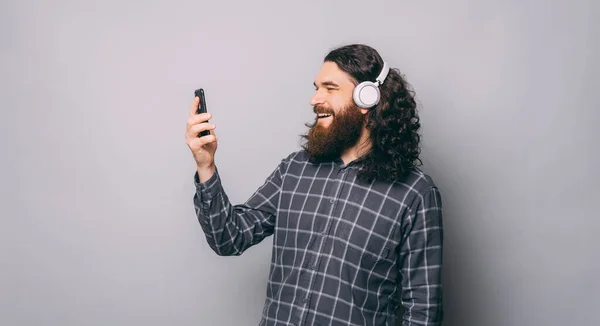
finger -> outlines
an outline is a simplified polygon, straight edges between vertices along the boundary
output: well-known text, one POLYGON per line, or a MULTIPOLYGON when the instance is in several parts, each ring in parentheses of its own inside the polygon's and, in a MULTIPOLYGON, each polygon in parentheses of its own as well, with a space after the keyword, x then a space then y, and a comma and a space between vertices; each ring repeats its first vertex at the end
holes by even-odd
POLYGON ((219 140, 218 139, 217 136, 213 135, 209 135, 197 138, 196 137, 193 139, 188 141, 188 143, 191 149, 196 150, 202 149, 202 147, 208 144, 215 143, 219 140))
POLYGON ((212 114, 210 113, 200 113, 202 114, 197 114, 191 117, 190 120, 191 124, 196 124, 210 120, 212 118, 212 114))
POLYGON ((210 113, 205 113, 203 114, 195 115, 188 118, 186 129, 186 130, 190 131, 188 130, 195 125, 208 122, 212 116, 210 113))
POLYGON ((199 97, 196 96, 193 101, 190 108, 189 115, 191 117, 195 115, 196 115, 199 103, 199 97))
POLYGON ((216 143, 218 140, 217 136, 212 134, 211 134, 198 138, 199 142, 199 143, 201 147, 211 143, 216 143))
POLYGON ((213 131, 216 127, 216 125, 208 123, 199 123, 201 124, 196 124, 190 127, 188 133, 188 137, 195 137, 201 132, 207 130, 213 131))

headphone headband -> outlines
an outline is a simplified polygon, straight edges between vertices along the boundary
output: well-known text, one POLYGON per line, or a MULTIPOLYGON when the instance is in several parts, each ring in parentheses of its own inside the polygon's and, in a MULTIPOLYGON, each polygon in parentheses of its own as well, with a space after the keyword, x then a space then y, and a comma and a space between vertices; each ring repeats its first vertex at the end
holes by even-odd
POLYGON ((390 69, 388 64, 384 61, 383 65, 382 70, 376 79, 376 81, 378 84, 379 85, 383 84, 383 83, 386 78, 388 74, 390 69))

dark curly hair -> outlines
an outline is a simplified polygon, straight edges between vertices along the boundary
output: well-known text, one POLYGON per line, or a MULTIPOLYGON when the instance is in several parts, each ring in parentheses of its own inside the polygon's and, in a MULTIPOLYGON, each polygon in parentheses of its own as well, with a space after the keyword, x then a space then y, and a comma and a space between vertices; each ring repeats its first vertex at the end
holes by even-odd
MULTIPOLYGON (((359 177, 369 181, 377 180, 382 181, 395 181, 402 177, 410 170, 422 164, 420 157, 420 119, 417 112, 417 105, 413 90, 397 68, 391 68, 387 77, 380 87, 381 96, 379 104, 369 110, 366 128, 370 130, 371 149, 360 160, 359 177)), ((343 71, 351 76, 355 85, 363 81, 375 81, 383 66, 383 60, 377 51, 369 46, 361 44, 350 44, 333 50, 325 56, 324 62, 334 62, 343 71)))

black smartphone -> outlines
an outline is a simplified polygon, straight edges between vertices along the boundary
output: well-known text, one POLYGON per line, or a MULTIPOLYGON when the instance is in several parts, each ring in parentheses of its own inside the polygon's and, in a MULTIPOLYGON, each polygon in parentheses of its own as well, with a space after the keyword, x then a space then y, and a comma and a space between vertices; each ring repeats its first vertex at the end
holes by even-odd
MULTIPOLYGON (((199 104, 197 110, 197 114, 204 113, 208 112, 207 111, 205 96, 205 91, 201 88, 196 90, 195 89, 194 95, 195 93, 195 97, 199 97, 199 104)), ((210 130, 206 130, 199 133, 198 137, 200 137, 205 136, 210 134, 210 130)), ((207 122, 209 121, 204 121, 207 122)))

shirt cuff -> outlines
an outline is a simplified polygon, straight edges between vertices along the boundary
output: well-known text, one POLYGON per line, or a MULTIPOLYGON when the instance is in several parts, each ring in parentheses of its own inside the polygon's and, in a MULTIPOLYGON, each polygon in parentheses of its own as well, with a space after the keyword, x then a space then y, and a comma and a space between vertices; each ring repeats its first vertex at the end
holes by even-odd
POLYGON ((219 193, 221 185, 221 180, 216 167, 215 172, 209 179, 202 183, 200 182, 197 170, 194 174, 194 183, 196 190, 202 201, 210 201, 219 193))

